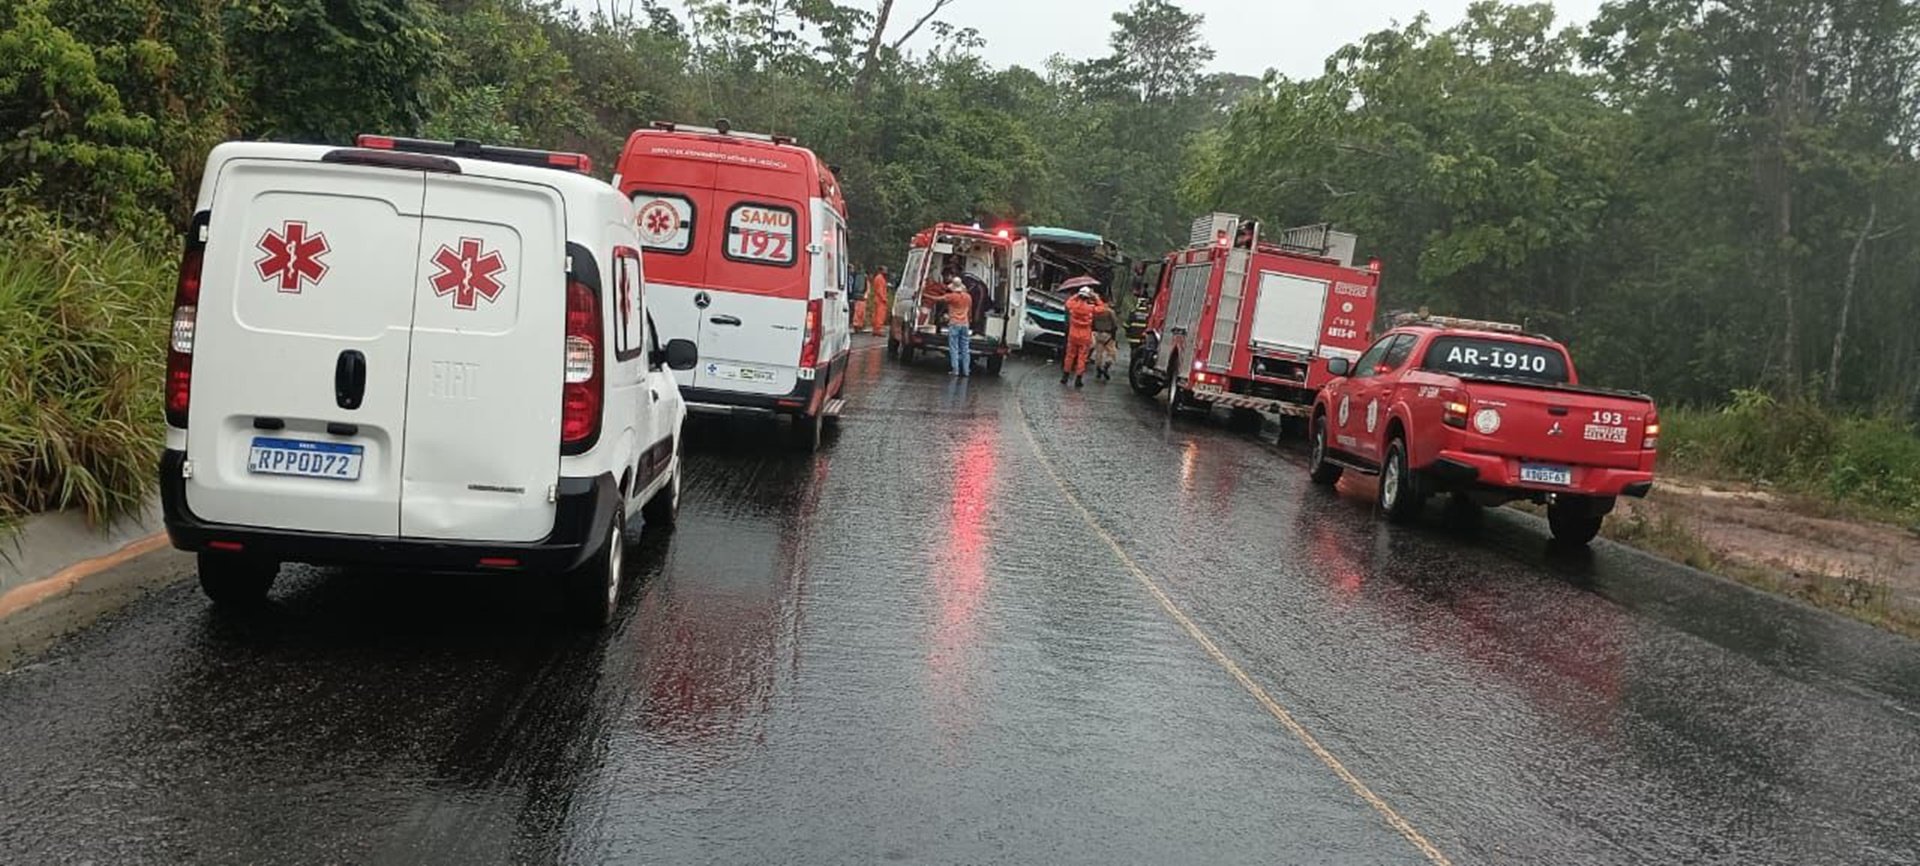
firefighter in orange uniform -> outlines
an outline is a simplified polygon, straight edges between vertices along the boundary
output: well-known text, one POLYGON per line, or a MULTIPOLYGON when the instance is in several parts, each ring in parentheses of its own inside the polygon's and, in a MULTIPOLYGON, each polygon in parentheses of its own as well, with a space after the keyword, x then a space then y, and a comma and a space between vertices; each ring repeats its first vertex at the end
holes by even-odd
POLYGON ((1076 387, 1084 387, 1084 375, 1093 341, 1093 322, 1096 315, 1111 308, 1089 287, 1082 287, 1076 295, 1067 301, 1068 329, 1066 344, 1062 362, 1063 372, 1060 381, 1064 385, 1071 377, 1076 387))
MULTIPOLYGON (((886 333, 887 324, 891 311, 890 300, 888 294, 888 272, 885 266, 880 266, 873 277, 867 299, 867 304, 871 317, 871 333, 878 336, 886 333)), ((855 322, 856 330, 860 323, 855 322)))

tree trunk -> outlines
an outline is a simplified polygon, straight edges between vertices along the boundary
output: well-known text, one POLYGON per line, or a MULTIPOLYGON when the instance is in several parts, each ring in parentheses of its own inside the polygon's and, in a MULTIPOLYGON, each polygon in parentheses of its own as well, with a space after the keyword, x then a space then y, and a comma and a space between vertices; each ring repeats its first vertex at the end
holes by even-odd
POLYGON ((891 12, 895 0, 881 0, 872 33, 868 42, 860 69, 856 77, 854 92, 856 105, 864 103, 870 84, 891 12))
POLYGON ((1853 302, 1860 264, 1865 248, 1877 221, 1877 202, 1870 201, 1869 212, 1864 226, 1859 233, 1850 254, 1828 370, 1826 384, 1826 400, 1830 405, 1836 401, 1839 391, 1839 381, 1849 323, 1851 307, 1853 302))

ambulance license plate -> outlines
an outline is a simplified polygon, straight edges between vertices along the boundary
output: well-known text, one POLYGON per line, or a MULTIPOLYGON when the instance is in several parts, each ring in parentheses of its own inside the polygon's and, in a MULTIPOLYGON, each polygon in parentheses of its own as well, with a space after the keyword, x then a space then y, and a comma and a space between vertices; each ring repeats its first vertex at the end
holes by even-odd
POLYGON ((1564 467, 1528 464, 1523 464, 1521 468, 1521 480, 1525 482, 1563 486, 1569 486, 1572 482, 1572 474, 1570 469, 1564 467))
POLYGON ((709 364, 708 372, 718 379, 730 381, 758 383, 775 383, 778 378, 777 370, 741 365, 709 364))
POLYGON ((360 479, 364 454, 364 446, 266 437, 257 437, 252 440, 248 462, 249 473, 307 477, 351 481, 360 479))

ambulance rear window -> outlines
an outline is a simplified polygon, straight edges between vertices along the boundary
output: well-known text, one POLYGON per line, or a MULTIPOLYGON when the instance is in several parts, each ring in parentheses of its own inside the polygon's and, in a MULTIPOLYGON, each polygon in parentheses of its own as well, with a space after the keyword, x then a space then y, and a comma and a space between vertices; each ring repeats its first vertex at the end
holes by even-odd
POLYGON ((684 196, 636 190, 631 196, 635 209, 638 234, 646 251, 676 254, 684 254, 691 248, 696 215, 692 201, 684 196))
POLYGON ((1456 336, 1443 336, 1435 339, 1428 348, 1423 365, 1424 369, 1464 376, 1495 376, 1526 379, 1552 383, 1565 383, 1568 379, 1567 363, 1564 354, 1553 347, 1491 338, 1456 336))
POLYGON ((796 252, 798 219, 795 211, 787 207, 743 201, 728 211, 724 254, 729 260, 783 267, 793 265, 797 258, 796 252))

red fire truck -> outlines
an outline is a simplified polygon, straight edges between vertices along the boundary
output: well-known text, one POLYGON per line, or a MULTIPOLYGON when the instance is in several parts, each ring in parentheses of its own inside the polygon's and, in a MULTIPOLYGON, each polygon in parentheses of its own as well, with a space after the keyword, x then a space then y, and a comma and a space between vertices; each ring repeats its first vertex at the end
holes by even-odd
POLYGON ((1381 273, 1377 259, 1357 268, 1351 263, 1357 238, 1322 224, 1286 230, 1274 240, 1263 239, 1259 222, 1217 212, 1195 220, 1189 246, 1165 257, 1142 340, 1132 355, 1128 381, 1139 394, 1150 396, 1164 392, 1169 413, 1218 405, 1231 408, 1242 421, 1257 421, 1261 413, 1280 416, 1286 429, 1301 429, 1319 388, 1333 378, 1326 367, 1331 359, 1355 360, 1369 344, 1381 273))

